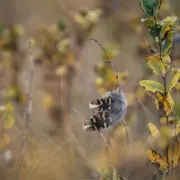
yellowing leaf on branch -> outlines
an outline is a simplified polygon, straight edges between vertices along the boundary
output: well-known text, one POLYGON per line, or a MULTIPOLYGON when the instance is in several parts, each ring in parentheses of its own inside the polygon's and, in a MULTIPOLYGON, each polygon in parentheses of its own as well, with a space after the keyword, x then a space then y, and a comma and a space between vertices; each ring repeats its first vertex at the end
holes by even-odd
POLYGON ((164 75, 165 75, 166 71, 165 67, 160 58, 156 56, 152 55, 151 55, 147 57, 149 67, 151 68, 156 75, 161 75, 159 74, 164 75))
POLYGON ((174 74, 170 83, 170 85, 168 89, 169 89, 170 92, 173 88, 175 88, 178 83, 180 79, 180 70, 178 70, 180 69, 176 70, 174 74))
POLYGON ((175 137, 174 148, 174 154, 173 163, 173 167, 176 168, 178 166, 180 158, 180 143, 178 139, 176 138, 175 137))
POLYGON ((173 138, 169 143, 166 150, 165 155, 166 159, 170 165, 171 163, 173 167, 173 168, 177 168, 178 164, 179 164, 180 156, 180 143, 178 139, 177 138, 173 138))
POLYGON ((161 21, 162 28, 161 31, 160 36, 162 40, 163 40, 165 36, 168 32, 172 30, 172 27, 177 20, 177 17, 175 16, 169 16, 167 17, 161 21))
POLYGON ((171 48, 172 48, 173 39, 174 33, 174 31, 170 30, 172 31, 168 32, 167 37, 165 41, 165 43, 163 49, 163 56, 166 56, 171 48))
POLYGON ((162 28, 162 29, 160 33, 161 40, 163 40, 164 37, 166 33, 170 31, 171 29, 172 28, 170 23, 165 24, 162 28))
POLYGON ((164 56, 163 55, 162 60, 166 69, 166 71, 169 71, 171 67, 171 58, 168 54, 164 56))
POLYGON ((153 93, 159 92, 163 93, 164 92, 164 88, 163 85, 156 81, 150 80, 143 80, 139 82, 140 85, 145 88, 148 92, 152 92, 153 93))
POLYGON ((174 105, 174 102, 171 95, 168 93, 167 96, 164 96, 164 94, 159 92, 158 92, 154 95, 156 95, 156 98, 155 103, 157 107, 158 110, 163 114, 170 115, 168 114, 172 113, 174 105))
POLYGON ((149 161, 157 167, 160 172, 168 173, 169 169, 169 164, 164 157, 163 157, 154 150, 150 148, 147 148, 146 151, 147 159, 148 157, 149 161))
POLYGON ((156 137, 160 136, 160 131, 159 130, 153 123, 149 122, 147 125, 150 133, 152 135, 150 136, 156 137))
MULTIPOLYGON (((173 116, 169 116, 168 121, 169 124, 171 124, 175 123, 176 120, 173 116)), ((160 119, 160 123, 164 125, 168 122, 167 121, 166 117, 161 117, 160 119)))

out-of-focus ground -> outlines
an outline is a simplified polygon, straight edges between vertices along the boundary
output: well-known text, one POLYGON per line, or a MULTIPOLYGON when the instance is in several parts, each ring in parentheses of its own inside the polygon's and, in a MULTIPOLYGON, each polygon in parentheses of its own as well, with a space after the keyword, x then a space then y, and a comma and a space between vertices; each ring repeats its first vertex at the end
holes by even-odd
MULTIPOLYGON (((86 41, 81 51, 80 62, 77 66, 77 71, 73 81, 72 89, 71 108, 71 112, 68 118, 70 136, 61 138, 57 135, 51 135, 50 131, 55 128, 56 124, 52 121, 47 112, 42 105, 42 101, 45 94, 42 84, 42 68, 38 66, 35 69, 33 88, 33 116, 31 124, 32 133, 31 134, 33 142, 28 151, 37 151, 29 157, 29 167, 25 166, 22 178, 24 180, 51 180, 65 180, 96 179, 97 174, 92 172, 93 168, 92 158, 99 153, 100 148, 105 145, 98 133, 94 133, 84 132, 83 127, 83 123, 89 116, 88 102, 93 99, 98 97, 98 90, 94 82, 96 75, 94 72, 94 65, 101 59, 100 54, 101 50, 96 44, 90 41, 86 41)), ((109 16, 102 18, 91 34, 91 36, 95 37, 104 44, 117 42, 120 46, 119 54, 114 61, 118 71, 128 70, 129 76, 123 87, 125 93, 133 93, 134 89, 138 82, 143 76, 142 67, 142 63, 146 54, 138 55, 138 46, 142 40, 142 34, 135 30, 128 24, 136 18, 141 17, 142 12, 139 5, 139 1, 135 0, 112 0, 116 4, 110 8, 109 16), (114 26, 116 26, 116 30, 113 31, 114 26)), ((82 8, 92 9, 100 6, 103 1, 93 0, 40 0, 0 0, 0 19, 7 23, 15 23, 24 25, 27 32, 27 36, 33 36, 36 29, 40 24, 50 25, 56 23, 60 17, 66 19, 68 24, 71 28, 72 37, 74 31, 72 22, 69 16, 72 12, 75 12, 82 8)), ((119 168, 121 173, 127 175, 129 171, 136 171, 136 168, 143 169, 139 174, 139 179, 144 179, 149 172, 148 167, 144 168, 145 162, 143 155, 143 149, 138 144, 129 149, 129 160, 122 157, 112 157, 120 164, 119 168), (139 159, 133 159, 132 148, 136 148, 135 157, 139 157, 139 159)), ((133 123, 129 126, 133 129, 130 133, 130 139, 143 130, 144 119, 140 119, 140 115, 138 120, 135 116, 133 123)), ((0 179, 5 180, 12 180, 16 179, 16 166, 11 170, 7 169, 3 169, 0 179)), ((14 156, 18 153, 21 143, 18 139, 21 135, 14 137, 14 156)), ((29 70, 29 65, 25 62, 19 76, 21 80, 24 73, 29 70)), ((179 17, 177 5, 178 1, 173 0, 172 8, 179 17)), ((152 107, 149 112, 146 118, 154 117, 151 109, 157 111, 152 107)), ((17 121, 21 124, 21 118, 17 121)))

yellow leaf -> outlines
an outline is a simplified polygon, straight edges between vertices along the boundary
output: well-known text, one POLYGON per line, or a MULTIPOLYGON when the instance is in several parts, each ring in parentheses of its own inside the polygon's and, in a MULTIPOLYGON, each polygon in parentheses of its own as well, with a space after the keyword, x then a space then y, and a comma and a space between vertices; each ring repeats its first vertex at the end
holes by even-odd
POLYGON ((173 162, 173 166, 175 169, 178 165, 180 158, 180 143, 177 138, 175 138, 174 147, 174 155, 173 162))
POLYGON ((153 164, 159 168, 157 169, 161 172, 168 173, 169 169, 169 164, 166 160, 165 158, 164 158, 154 150, 149 148, 146 149, 146 154, 148 158, 151 162, 153 164))
POLYGON ((3 134, 3 140, 5 145, 9 145, 11 142, 10 138, 7 134, 3 134))
POLYGON ((159 130, 153 123, 149 122, 147 125, 149 129, 149 131, 151 135, 151 136, 156 137, 160 136, 160 131, 159 130))
MULTIPOLYGON (((171 116, 167 119, 169 120, 169 124, 175 123, 176 119, 172 116, 171 116)), ((161 125, 162 124, 166 124, 166 117, 161 117, 160 120, 161 125)))
POLYGON ((162 136, 163 137, 167 139, 168 141, 171 136, 172 138, 172 132, 170 127, 166 125, 162 126, 164 127, 161 127, 160 131, 162 136))
POLYGON ((104 79, 100 77, 98 77, 95 81, 96 85, 100 86, 101 85, 104 83, 104 79))
POLYGON ((176 88, 177 91, 180 91, 180 82, 178 82, 176 88))
POLYGON ((180 79, 180 70, 178 70, 180 69, 176 70, 173 76, 169 87, 169 91, 170 91, 174 88, 175 88, 178 83, 180 79))
POLYGON ((87 20, 87 21, 91 22, 93 24, 97 24, 99 20, 100 15, 102 14, 102 10, 100 9, 96 9, 88 11, 87 18, 86 16, 87 20))
POLYGON ((66 61, 67 61, 67 64, 70 65, 74 62, 75 54, 73 53, 69 53, 66 61))
POLYGON ((168 93, 166 97, 162 94, 164 93, 157 92, 156 94, 156 98, 155 103, 157 107, 158 110, 163 114, 170 115, 168 114, 172 113, 174 104, 174 102, 171 95, 168 93))
POLYGON ((48 95, 44 97, 43 102, 42 102, 44 107, 49 109, 49 108, 53 106, 54 103, 53 100, 52 96, 49 94, 48 95))
POLYGON ((105 48, 105 52, 101 52, 102 54, 103 59, 109 61, 107 60, 111 60, 111 61, 118 55, 119 51, 119 47, 116 45, 107 45, 105 48))
POLYGON ((151 55, 147 57, 149 67, 151 68, 156 75, 161 75, 159 74, 164 75, 165 75, 166 71, 165 67, 160 58, 156 56, 152 55, 151 55))
POLYGON ((57 68, 55 72, 57 74, 55 75, 61 76, 65 75, 67 72, 68 71, 67 66, 63 65, 65 66, 61 66, 57 68))
POLYGON ((170 65, 171 61, 171 58, 168 54, 162 57, 163 64, 164 62, 166 65, 170 65))
POLYGON ((177 138, 173 138, 168 145, 165 153, 165 156, 169 164, 171 164, 172 162, 173 168, 176 168, 178 165, 180 158, 180 143, 178 139, 177 138))
POLYGON ((68 48, 69 50, 69 48, 71 41, 69 38, 68 38, 61 40, 57 45, 57 49, 59 52, 60 53, 64 54, 65 53, 66 55, 68 48))
POLYGON ((83 17, 80 13, 76 13, 74 16, 74 21, 84 29, 87 29, 89 25, 89 22, 87 22, 85 17, 83 17))
POLYGON ((163 40, 166 34, 171 30, 172 30, 172 27, 177 20, 177 17, 175 16, 169 16, 167 17, 161 21, 162 28, 160 34, 161 39, 163 40))
POLYGON ((8 112, 12 112, 14 109, 12 104, 11 103, 7 103, 6 105, 6 109, 8 112))
POLYGON ((15 118, 11 115, 8 115, 6 119, 4 121, 3 125, 4 129, 9 129, 13 127, 15 122, 14 119, 15 118))
POLYGON ((175 32, 171 30, 171 31, 168 32, 167 37, 165 41, 165 44, 163 50, 164 48, 163 52, 163 56, 167 55, 170 49, 172 48, 173 38, 175 32))
POLYGON ((14 25, 13 26, 14 30, 16 33, 17 34, 20 36, 23 36, 25 33, 25 31, 22 25, 18 24, 14 25))
POLYGON ((118 79, 122 81, 126 80, 128 78, 129 74, 130 73, 126 70, 120 73, 118 71, 118 79))

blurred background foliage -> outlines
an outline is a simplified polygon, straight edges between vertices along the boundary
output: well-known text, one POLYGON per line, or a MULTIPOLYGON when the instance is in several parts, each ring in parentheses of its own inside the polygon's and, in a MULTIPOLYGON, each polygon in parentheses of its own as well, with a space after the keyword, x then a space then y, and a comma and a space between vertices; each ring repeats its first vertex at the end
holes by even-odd
MULTIPOLYGON (((158 137, 159 128, 167 120, 159 114, 150 95, 139 85, 139 81, 145 79, 160 80, 148 67, 146 56, 153 51, 145 39, 148 39, 147 32, 141 21, 144 16, 138 0, 77 0, 73 1, 67 0, 23 0, 0 0, 0 128, 0 179, 5 180, 11 179, 34 180, 64 179, 68 180, 93 179, 109 180, 122 179, 158 179, 157 169, 153 169, 148 163, 145 151, 145 146, 151 146, 160 152, 167 144, 167 138, 158 137), (103 62, 108 59, 96 44, 87 39, 93 36, 104 44, 108 55, 117 68, 119 80, 128 102, 128 107, 126 118, 130 140, 130 144, 127 146, 124 126, 120 125, 108 132, 104 131, 104 136, 111 142, 112 148, 108 154, 104 142, 98 133, 83 132, 83 123, 90 115, 88 108, 89 101, 116 87, 116 80, 110 66, 103 62), (33 59, 35 68, 33 73, 32 96, 32 105, 33 109, 32 116, 27 123, 24 117, 29 101, 27 94, 27 84, 31 68, 29 58, 31 54, 33 59), (22 159, 22 150, 26 139, 26 148, 22 159), (31 47, 27 42, 31 38, 31 47), (147 136, 150 132, 152 137, 147 136)), ((180 18, 179 10, 180 4, 179 0, 164 0, 161 6, 160 17, 173 16, 180 18)), ((177 19, 173 47, 170 53, 174 66, 174 71, 179 67, 180 27, 177 19)), ((179 107, 179 100, 180 80, 173 91, 174 108, 177 118, 180 118, 179 107)), ((164 137, 169 137, 170 131, 163 127, 160 130, 164 137)), ((180 174, 177 166, 175 179, 179 179, 180 174)), ((168 121, 172 120, 173 126, 173 116, 168 121)), ((148 157, 152 157, 151 152, 148 157)))

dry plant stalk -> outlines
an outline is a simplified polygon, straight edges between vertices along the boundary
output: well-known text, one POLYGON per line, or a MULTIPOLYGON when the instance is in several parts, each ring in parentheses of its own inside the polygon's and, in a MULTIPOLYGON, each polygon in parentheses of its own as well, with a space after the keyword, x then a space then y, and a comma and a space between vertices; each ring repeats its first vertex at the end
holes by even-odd
MULTIPOLYGON (((32 106, 32 93, 33 81, 35 68, 34 67, 34 61, 32 52, 31 51, 29 55, 30 67, 30 71, 27 77, 26 78, 26 94, 25 92, 27 99, 27 104, 23 118, 24 126, 23 133, 23 137, 22 148, 20 153, 19 162, 20 163, 19 166, 17 180, 20 180, 21 178, 22 171, 23 169, 24 157, 28 147, 28 138, 30 126, 30 124, 32 120, 32 115, 33 111, 32 106)), ((30 39, 28 42, 28 44, 30 49, 32 49, 32 43, 30 39)))

